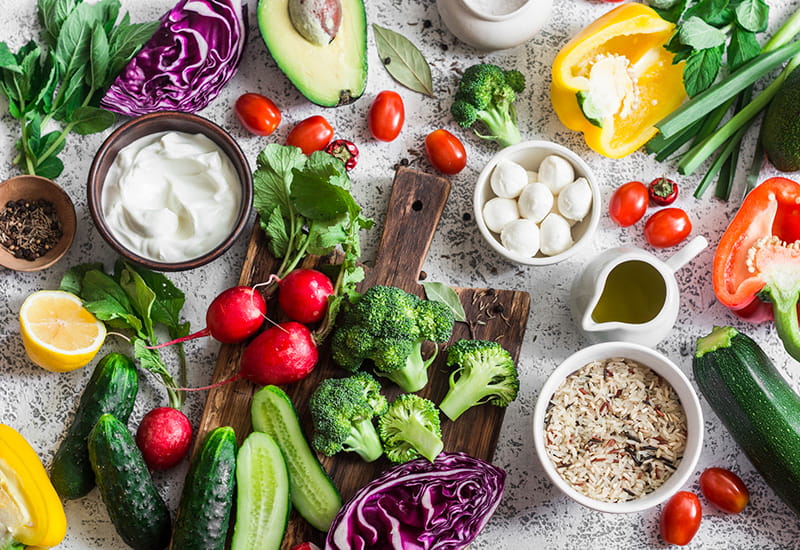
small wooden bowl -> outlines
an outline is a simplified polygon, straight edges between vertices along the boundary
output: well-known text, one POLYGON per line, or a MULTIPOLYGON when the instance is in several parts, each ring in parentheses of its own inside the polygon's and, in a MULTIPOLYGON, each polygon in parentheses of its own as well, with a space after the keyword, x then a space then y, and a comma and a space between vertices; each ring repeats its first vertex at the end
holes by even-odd
POLYGON ((234 139, 218 125, 200 116, 181 112, 164 111, 136 117, 121 126, 108 137, 97 152, 90 168, 87 185, 87 198, 91 215, 99 232, 115 251, 128 260, 155 271, 180 271, 192 269, 206 264, 216 259, 228 250, 246 227, 253 203, 253 188, 252 175, 246 157, 234 139), (102 207, 102 193, 106 177, 118 154, 124 147, 142 137, 162 131, 174 131, 203 134, 212 140, 231 160, 242 188, 242 197, 235 224, 227 238, 213 249, 198 257, 179 262, 161 262, 145 257, 126 248, 114 235, 104 218, 102 207))
POLYGON ((4 247, 0 245, 0 265, 15 271, 30 272, 41 270, 52 266, 65 254, 72 244, 76 230, 76 215, 73 203, 68 194, 53 181, 43 177, 28 175, 19 175, 0 183, 0 212, 8 202, 23 199, 30 201, 44 199, 54 204, 57 216, 62 226, 62 236, 58 243, 46 253, 34 260, 28 260, 16 257, 4 247))

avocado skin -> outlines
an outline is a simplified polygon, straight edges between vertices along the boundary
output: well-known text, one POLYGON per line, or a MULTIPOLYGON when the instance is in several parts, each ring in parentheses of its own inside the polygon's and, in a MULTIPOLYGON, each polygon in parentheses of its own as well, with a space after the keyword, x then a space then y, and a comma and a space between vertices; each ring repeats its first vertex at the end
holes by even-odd
POLYGON ((772 100, 768 107, 762 124, 760 138, 766 153, 774 167, 783 172, 791 172, 800 170, 800 69, 795 69, 786 79, 772 100))

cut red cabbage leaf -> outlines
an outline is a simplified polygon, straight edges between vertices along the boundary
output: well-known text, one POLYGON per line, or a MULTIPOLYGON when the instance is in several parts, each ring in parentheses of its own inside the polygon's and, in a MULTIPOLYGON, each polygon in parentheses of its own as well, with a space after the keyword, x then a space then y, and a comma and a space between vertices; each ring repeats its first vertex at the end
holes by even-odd
POLYGON ((102 108, 124 115, 133 116, 167 110, 173 111, 196 112, 207 106, 233 76, 238 68, 246 40, 246 14, 239 0, 181 0, 160 19, 160 27, 119 74, 100 102, 102 108))
POLYGON ((432 463, 426 459, 417 459, 392 467, 357 492, 344 506, 336 516, 328 533, 325 550, 460 550, 472 542, 494 513, 502 497, 506 474, 502 469, 477 458, 461 453, 441 453, 432 463))

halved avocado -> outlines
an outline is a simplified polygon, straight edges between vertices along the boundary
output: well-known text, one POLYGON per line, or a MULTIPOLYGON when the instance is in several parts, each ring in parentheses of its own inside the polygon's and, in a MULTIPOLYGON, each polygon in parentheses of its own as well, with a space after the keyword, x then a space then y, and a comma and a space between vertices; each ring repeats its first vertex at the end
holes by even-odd
POLYGON ((297 32, 290 19, 287 0, 259 0, 257 8, 259 28, 267 48, 279 67, 302 94, 314 103, 321 106, 332 107, 348 104, 361 96, 366 88, 367 74, 367 33, 365 8, 362 0, 342 0, 342 16, 339 30, 335 38, 328 44, 317 45, 307 40, 297 32))

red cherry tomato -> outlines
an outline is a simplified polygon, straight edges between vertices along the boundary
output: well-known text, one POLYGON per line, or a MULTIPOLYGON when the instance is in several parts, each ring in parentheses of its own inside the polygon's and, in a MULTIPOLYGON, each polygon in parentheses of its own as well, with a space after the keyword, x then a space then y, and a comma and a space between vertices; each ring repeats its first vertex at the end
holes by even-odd
POLYGON ((643 182, 637 181, 632 181, 624 184, 615 190, 609 202, 609 214, 612 221, 621 226, 626 227, 634 224, 644 216, 648 205, 649 198, 648 189, 643 182))
POLYGON ((666 208, 656 212, 646 221, 644 229, 645 237, 648 243, 655 247, 662 248, 674 246, 683 241, 690 233, 692 229, 692 224, 687 214, 682 210, 678 208, 666 208))
POLYGON ((714 467, 704 470, 699 479, 700 489, 707 500, 723 511, 733 514, 740 513, 749 502, 749 492, 741 478, 731 471, 721 468, 714 467))
POLYGON ((378 140, 387 142, 392 141, 399 135, 404 123, 404 104, 400 95, 396 92, 387 90, 381 92, 377 95, 370 108, 368 116, 368 122, 370 131, 374 137, 378 140))
POLYGON ((688 544, 698 531, 702 517, 700 501, 695 494, 685 491, 680 491, 670 498, 661 513, 660 526, 661 538, 668 543, 682 546, 688 544))
POLYGON ((437 129, 429 134, 425 140, 425 148, 428 159, 435 169, 445 174, 452 175, 461 171, 466 165, 467 160, 465 148, 459 139, 445 129, 437 129))
POLYGON ((262 95, 255 93, 246 93, 239 97, 235 104, 235 114, 245 128, 252 133, 257 135, 266 136, 271 135, 281 122, 281 113, 277 106, 268 98, 262 95))
POLYGON ((300 122, 292 129, 287 137, 287 145, 295 146, 300 148, 304 154, 309 155, 313 152, 324 149, 332 139, 334 134, 333 128, 323 116, 316 115, 305 119, 300 122))

